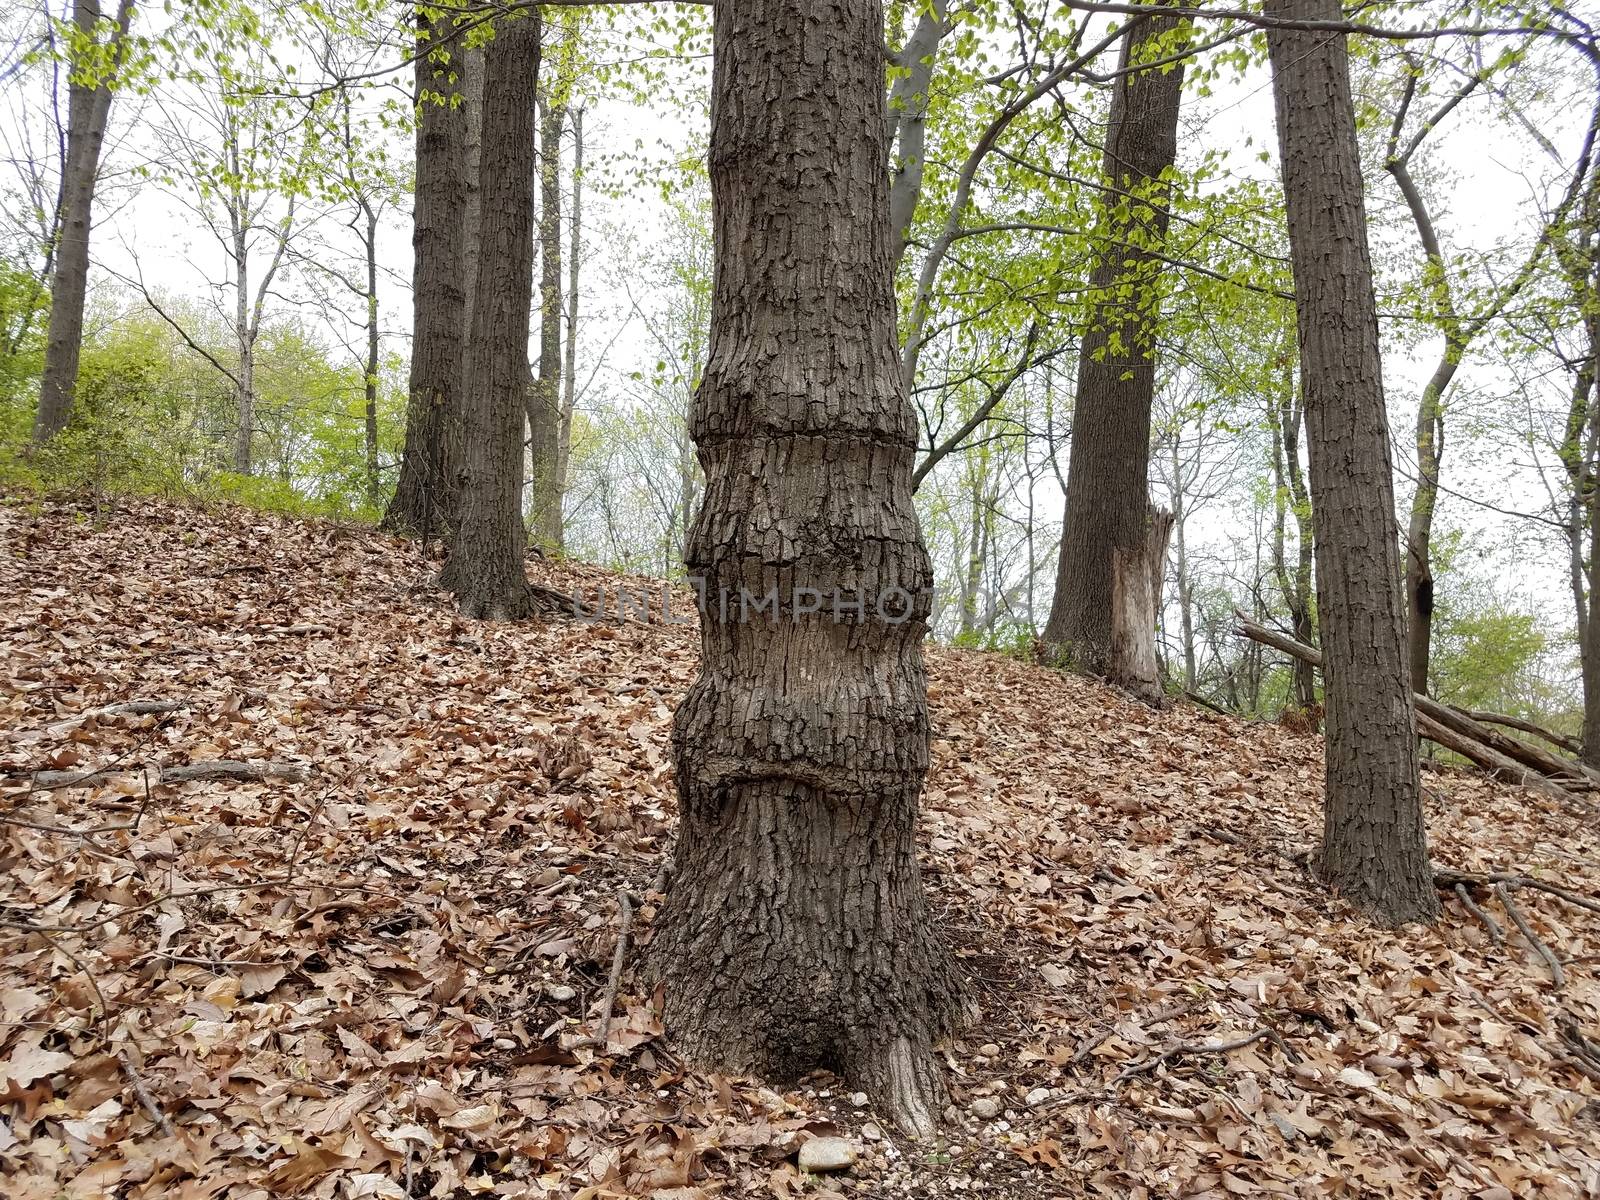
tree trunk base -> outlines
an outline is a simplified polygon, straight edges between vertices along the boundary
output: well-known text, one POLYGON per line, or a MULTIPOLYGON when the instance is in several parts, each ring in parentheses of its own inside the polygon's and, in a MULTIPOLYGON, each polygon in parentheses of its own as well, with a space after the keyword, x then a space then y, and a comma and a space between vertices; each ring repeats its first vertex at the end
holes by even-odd
POLYGON ((666 986, 666 1025, 686 1056, 719 1069, 786 1082, 823 1068, 872 1094, 903 1131, 918 1138, 932 1135, 947 1095, 932 1045, 961 1022, 964 994, 953 963, 930 930, 911 833, 914 796, 839 797, 791 779, 768 778, 689 792, 669 898, 657 922, 651 950, 653 972, 666 986))

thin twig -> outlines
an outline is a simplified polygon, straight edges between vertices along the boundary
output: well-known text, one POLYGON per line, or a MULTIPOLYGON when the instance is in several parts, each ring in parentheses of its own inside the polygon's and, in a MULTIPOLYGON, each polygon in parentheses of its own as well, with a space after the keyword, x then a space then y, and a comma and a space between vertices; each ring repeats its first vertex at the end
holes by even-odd
POLYGON ((119 1049, 116 1055, 139 1101, 146 1111, 168 1137, 176 1137, 176 1131, 170 1119, 156 1101, 136 1069, 125 1049, 119 1049))
POLYGON ((1503 946, 1505 942, 1504 930, 1473 899, 1465 883, 1457 882, 1454 889, 1463 906, 1485 927, 1496 946, 1503 946))
POLYGON ((618 891, 619 915, 619 931, 613 955, 610 974, 604 997, 601 1017, 597 1036, 580 1040, 575 1046, 597 1045, 603 1051, 608 1044, 609 1032, 626 957, 628 940, 634 913, 634 908, 631 894, 625 887, 618 891))
POLYGON ((1197 1055, 1224 1054, 1246 1047, 1263 1040, 1270 1040, 1292 1060, 1298 1060, 1298 1056, 1291 1050, 1274 1029, 1262 1028, 1247 1036, 1221 1043, 1180 1043, 1148 1059, 1131 1065, 1123 1070, 1113 1081, 1113 1086, 1154 1070, 1164 1063, 1178 1057, 1197 1055))
POLYGON ((1496 895, 1505 910, 1529 944, 1540 954, 1549 969, 1556 991, 1564 989, 1566 982, 1565 973, 1556 955, 1534 932, 1521 912, 1512 900, 1506 882, 1497 882, 1494 886, 1496 895))

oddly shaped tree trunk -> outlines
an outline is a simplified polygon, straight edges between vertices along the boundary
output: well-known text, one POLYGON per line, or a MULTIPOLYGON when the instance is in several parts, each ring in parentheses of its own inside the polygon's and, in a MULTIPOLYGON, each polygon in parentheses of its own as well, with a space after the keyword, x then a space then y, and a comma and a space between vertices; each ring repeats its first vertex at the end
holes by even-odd
POLYGON ((722 1069, 790 1080, 818 1067, 833 1070, 876 1095, 905 1130, 931 1134, 944 1090, 931 1042, 952 1028, 961 1010, 959 981, 929 922, 915 846, 918 798, 929 759, 923 644, 933 581, 910 490, 917 427, 897 365, 880 5, 876 0, 752 0, 716 6, 713 123, 710 150, 716 254, 709 360, 691 418, 707 490, 691 536, 688 569, 704 581, 701 672, 675 715, 674 746, 681 811, 673 885, 653 936, 653 966, 666 986, 666 1025, 685 1054, 722 1069), (741 593, 755 603, 775 594, 780 611, 742 611, 741 593))
POLYGON ((1152 622, 1142 631, 1118 623, 1133 617, 1146 566, 1149 535, 1149 450, 1155 379, 1154 341, 1161 267, 1159 252, 1169 223, 1163 177, 1174 165, 1184 71, 1182 65, 1166 70, 1128 71, 1156 40, 1169 37, 1182 20, 1163 16, 1136 19, 1125 38, 1107 132, 1098 250, 1090 284, 1095 300, 1080 354, 1068 473, 1066 511, 1053 604, 1043 637, 1048 660, 1102 677, 1152 703, 1162 696, 1152 622))
MULTIPOLYGON (((1379 337, 1345 36, 1270 28, 1268 34, 1296 293, 1323 647, 1326 714, 1326 793, 1320 869, 1332 886, 1380 920, 1396 924, 1438 915, 1421 805, 1416 729, 1403 623, 1403 600, 1390 445, 1383 396, 1379 337)), ((1301 20, 1339 21, 1340 0, 1267 0, 1267 14, 1301 20)))
POLYGON ((441 13, 420 29, 415 67, 418 115, 413 233, 413 337, 405 445, 395 492, 382 522, 386 528, 427 538, 448 533, 456 523, 461 452, 461 399, 464 380, 466 292, 475 282, 464 272, 465 176, 466 121, 456 102, 462 91, 463 54, 455 47, 449 62, 432 62, 425 50, 450 35, 450 19, 441 13))
POLYGON ((473 325, 468 348, 471 389, 461 405, 465 446, 458 519, 441 585, 454 592, 464 615, 491 619, 518 619, 537 608, 523 568, 525 537, 521 514, 524 399, 530 384, 526 342, 532 301, 534 138, 535 93, 540 49, 540 23, 536 10, 528 16, 500 18, 493 41, 485 48, 480 186, 480 253, 473 305, 473 325))
MULTIPOLYGON (((39 401, 32 432, 34 443, 44 443, 67 427, 74 401, 81 354, 93 205, 102 146, 109 119, 114 78, 88 83, 77 79, 80 55, 72 54, 73 78, 69 85, 68 126, 62 174, 48 329, 39 401)), ((73 21, 82 37, 93 37, 102 14, 98 0, 73 0, 73 21)), ((132 0, 120 0, 112 43, 113 74, 121 60, 133 13, 132 0)))

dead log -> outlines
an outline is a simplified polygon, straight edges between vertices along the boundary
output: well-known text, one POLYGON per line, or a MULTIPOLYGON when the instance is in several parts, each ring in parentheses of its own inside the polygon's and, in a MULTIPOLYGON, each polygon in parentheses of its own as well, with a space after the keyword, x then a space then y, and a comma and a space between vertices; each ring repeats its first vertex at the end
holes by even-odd
MULTIPOLYGON (((1581 803, 1567 785, 1582 786, 1587 777, 1578 766, 1549 752, 1482 725, 1423 694, 1413 694, 1419 733, 1429 740, 1468 759, 1500 780, 1535 788, 1567 803, 1581 803)), ((1320 668, 1324 659, 1320 651, 1284 634, 1270 630, 1241 613, 1236 613, 1240 635, 1320 668)))
POLYGON ((1496 750, 1435 721, 1427 714, 1419 711, 1416 716, 1418 731, 1421 736, 1471 761, 1492 777, 1503 782, 1530 787, 1566 804, 1582 803, 1557 780, 1553 780, 1500 753, 1496 750))
POLYGON ((1575 757, 1581 757, 1583 748, 1577 740, 1542 727, 1528 720, 1494 712, 1467 709, 1460 706, 1451 706, 1455 711, 1481 725, 1498 725, 1532 735, 1560 748, 1575 757))

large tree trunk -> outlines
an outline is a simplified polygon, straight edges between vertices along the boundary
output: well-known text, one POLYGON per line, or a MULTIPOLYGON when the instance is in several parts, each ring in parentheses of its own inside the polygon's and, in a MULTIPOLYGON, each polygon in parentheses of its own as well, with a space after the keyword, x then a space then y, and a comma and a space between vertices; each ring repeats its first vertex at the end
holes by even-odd
POLYGON ((464 274, 464 168, 465 122, 455 103, 461 93, 463 58, 458 49, 448 63, 431 61, 425 50, 450 35, 450 18, 440 14, 420 31, 415 83, 419 109, 413 225, 413 338, 405 445, 395 493, 384 518, 385 528, 427 537, 448 532, 456 524, 462 443, 461 408, 464 366, 466 292, 474 279, 464 274))
POLYGON ((525 538, 521 515, 523 402, 530 384, 526 342, 532 301, 534 134, 535 93, 540 47, 540 23, 536 9, 531 15, 498 20, 495 39, 485 48, 480 186, 480 258, 474 292, 473 323, 468 350, 471 387, 462 407, 465 446, 458 520, 441 583, 455 593, 463 614, 494 619, 516 619, 530 614, 537 607, 523 567, 525 538))
POLYGON ((559 551, 563 548, 562 497, 558 491, 562 360, 561 354, 562 278, 560 143, 566 115, 565 104, 541 98, 539 174, 541 197, 539 228, 541 268, 538 378, 526 397, 532 468, 533 539, 545 550, 559 551))
POLYGON ((1168 222, 1163 175, 1174 165, 1184 67, 1129 72, 1128 68, 1182 23, 1179 18, 1162 16, 1134 20, 1124 41, 1107 134, 1097 256, 1090 283, 1095 302, 1080 354, 1067 486, 1066 514, 1053 604, 1043 639, 1053 662, 1102 676, 1152 702, 1161 697, 1152 623, 1133 627, 1126 621, 1143 621, 1152 607, 1118 602, 1136 596, 1147 577, 1150 508, 1148 486, 1151 410, 1155 385, 1154 338, 1159 306, 1160 252, 1168 222))
MULTIPOLYGON (((1438 910, 1425 837, 1410 675, 1405 651, 1400 568, 1390 446, 1384 405, 1379 337, 1345 36, 1275 28, 1268 31, 1294 275, 1309 451, 1327 721, 1325 821, 1320 867, 1330 884, 1381 920, 1392 923, 1434 918, 1438 910)), ((1267 13, 1292 19, 1337 22, 1342 16, 1339 0, 1268 0, 1267 13)))
POLYGON ((879 0, 750 0, 716 6, 711 167, 716 253, 710 356, 691 419, 707 489, 691 538, 688 568, 705 582, 701 672, 675 715, 674 746, 681 811, 673 886, 654 933, 653 964, 666 985, 666 1024, 687 1055, 723 1069, 791 1080, 815 1068, 831 1069, 876 1095, 906 1130, 931 1134, 944 1092, 931 1042, 954 1025, 961 1009, 959 981, 929 922, 916 851, 917 806, 929 754, 923 647, 933 576, 919 532, 910 485, 917 428, 897 364, 879 0), (780 612, 743 612, 740 598, 776 597, 780 612))
MULTIPOLYGON (((35 443, 44 443, 67 426, 74 400, 81 351, 93 207, 100 157, 109 116, 114 78, 90 83, 79 79, 79 55, 73 55, 68 107, 68 127, 63 164, 49 318, 40 394, 32 434, 35 443)), ((84 36, 93 36, 102 14, 98 0, 73 0, 73 21, 84 36)), ((117 11, 112 53, 113 72, 120 63, 133 12, 132 0, 121 0, 117 11)))

